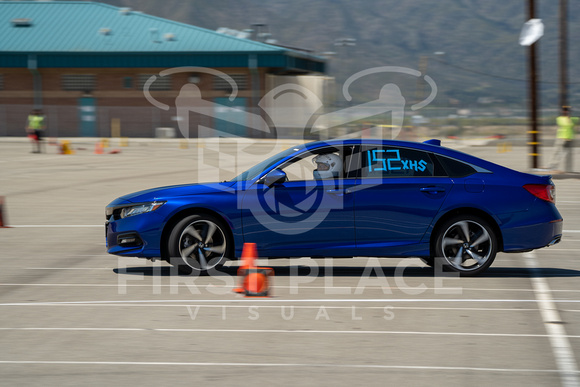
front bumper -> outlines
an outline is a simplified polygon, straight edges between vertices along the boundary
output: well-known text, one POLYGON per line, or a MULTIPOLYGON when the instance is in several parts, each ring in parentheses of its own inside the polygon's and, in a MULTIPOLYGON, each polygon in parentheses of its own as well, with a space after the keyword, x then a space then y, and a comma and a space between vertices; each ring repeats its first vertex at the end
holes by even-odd
POLYGON ((162 228, 162 219, 154 213, 149 214, 143 214, 123 219, 110 220, 105 223, 105 234, 107 250, 109 254, 124 256, 148 258, 161 257, 160 247, 160 243, 162 228))

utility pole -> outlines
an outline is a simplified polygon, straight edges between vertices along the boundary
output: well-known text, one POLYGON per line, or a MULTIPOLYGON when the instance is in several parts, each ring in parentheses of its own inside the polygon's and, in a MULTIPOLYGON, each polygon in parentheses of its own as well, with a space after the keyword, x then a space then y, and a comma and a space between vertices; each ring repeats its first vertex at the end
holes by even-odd
MULTIPOLYGON (((538 125, 538 103, 539 105, 537 90, 537 70, 536 49, 537 41, 529 46, 529 66, 530 112, 531 130, 528 132, 530 140, 528 145, 531 145, 531 151, 529 155, 531 156, 531 165, 532 169, 537 169, 539 165, 539 147, 540 143, 539 139, 540 135, 540 129, 538 125)), ((529 16, 528 20, 535 19, 535 0, 529 0, 529 16)))
POLYGON ((568 105, 568 97, 567 99, 568 89, 567 85, 568 83, 568 54, 567 29, 568 9, 567 0, 560 0, 560 13, 559 17, 560 25, 559 43, 560 59, 560 84, 559 97, 560 107, 568 105))

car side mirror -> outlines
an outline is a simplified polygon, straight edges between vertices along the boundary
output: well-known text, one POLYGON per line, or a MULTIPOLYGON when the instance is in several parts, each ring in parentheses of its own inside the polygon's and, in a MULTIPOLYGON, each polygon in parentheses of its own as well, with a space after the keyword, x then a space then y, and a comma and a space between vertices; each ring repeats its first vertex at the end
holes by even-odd
POLYGON ((287 176, 285 172, 279 169, 275 169, 271 171, 263 178, 263 183, 269 187, 273 186, 273 185, 285 182, 287 180, 287 176))

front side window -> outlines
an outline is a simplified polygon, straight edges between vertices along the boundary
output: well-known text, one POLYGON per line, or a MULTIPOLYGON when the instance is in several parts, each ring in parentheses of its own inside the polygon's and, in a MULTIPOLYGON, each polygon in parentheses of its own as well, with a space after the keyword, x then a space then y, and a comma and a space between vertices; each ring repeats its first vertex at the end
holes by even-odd
POLYGON ((353 162, 352 151, 353 147, 349 146, 344 148, 340 147, 330 147, 319 149, 304 153, 285 164, 281 168, 287 175, 289 181, 327 180, 328 179, 341 179, 349 176, 348 172, 352 167, 353 162))

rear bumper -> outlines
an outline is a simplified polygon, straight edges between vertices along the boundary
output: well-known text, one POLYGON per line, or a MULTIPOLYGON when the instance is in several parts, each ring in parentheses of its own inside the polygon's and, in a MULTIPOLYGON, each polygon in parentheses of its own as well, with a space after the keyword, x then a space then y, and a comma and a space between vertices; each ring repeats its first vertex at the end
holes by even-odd
POLYGON ((554 221, 505 229, 503 230, 504 252, 515 252, 543 248, 559 243, 562 237, 563 221, 560 219, 554 221))

